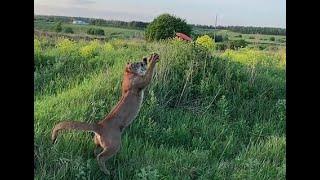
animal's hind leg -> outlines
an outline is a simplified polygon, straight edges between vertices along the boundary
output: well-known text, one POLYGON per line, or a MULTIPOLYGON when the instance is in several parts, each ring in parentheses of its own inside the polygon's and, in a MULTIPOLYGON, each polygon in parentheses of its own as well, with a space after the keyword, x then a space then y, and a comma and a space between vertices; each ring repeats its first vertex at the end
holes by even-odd
POLYGON ((94 150, 94 154, 95 158, 100 152, 101 154, 102 148, 102 146, 101 148, 100 143, 97 136, 99 135, 95 135, 93 139, 94 139, 94 142, 96 146, 94 150))
POLYGON ((103 149, 102 148, 100 145, 96 145, 95 149, 94 150, 94 154, 95 158, 98 154, 100 154, 103 149))
POLYGON ((103 171, 105 174, 110 175, 110 173, 108 169, 107 171, 106 165, 106 161, 109 159, 118 152, 119 148, 119 146, 115 147, 104 148, 102 152, 97 156, 97 160, 100 167, 101 171, 103 171))

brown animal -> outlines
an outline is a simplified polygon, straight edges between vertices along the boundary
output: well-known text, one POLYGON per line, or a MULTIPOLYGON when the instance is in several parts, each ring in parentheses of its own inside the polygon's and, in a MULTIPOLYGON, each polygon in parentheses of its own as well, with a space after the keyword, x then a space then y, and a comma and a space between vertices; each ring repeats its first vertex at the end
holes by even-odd
POLYGON ((152 54, 149 60, 149 64, 146 57, 143 61, 134 63, 129 63, 126 65, 122 84, 122 96, 120 100, 110 113, 102 120, 100 122, 91 124, 82 122, 70 121, 64 121, 59 123, 53 128, 52 135, 52 141, 55 143, 59 130, 76 130, 91 131, 95 133, 94 140, 96 147, 93 153, 97 156, 97 160, 101 170, 106 174, 110 174, 106 167, 105 162, 110 158, 117 153, 120 148, 121 142, 121 135, 124 129, 133 122, 139 111, 143 98, 143 94, 144 90, 151 80, 155 68, 155 64, 159 61, 159 54, 152 54))

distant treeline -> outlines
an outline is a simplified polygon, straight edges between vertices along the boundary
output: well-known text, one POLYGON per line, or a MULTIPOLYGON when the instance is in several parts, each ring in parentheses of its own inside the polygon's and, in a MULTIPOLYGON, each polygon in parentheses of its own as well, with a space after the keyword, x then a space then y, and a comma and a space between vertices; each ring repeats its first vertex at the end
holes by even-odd
MULTIPOLYGON (((35 15, 35 19, 40 20, 42 20, 50 22, 56 22, 61 21, 66 23, 70 23, 74 20, 80 20, 88 23, 92 25, 104 26, 117 27, 127 28, 138 29, 142 29, 146 28, 149 23, 148 22, 134 21, 129 22, 114 20, 108 20, 93 18, 76 17, 56 16, 35 15)), ((241 26, 217 26, 216 29, 228 30, 245 34, 257 34, 278 35, 286 35, 286 29, 282 28, 263 27, 241 26)), ((197 25, 191 24, 192 27, 195 27, 201 29, 214 29, 214 26, 202 25, 197 25)))
MULTIPOLYGON (((258 34, 275 35, 286 35, 286 29, 282 28, 264 27, 243 26, 217 26, 216 29, 227 30, 234 31, 232 32, 237 32, 245 34, 258 34)), ((214 26, 202 25, 193 25, 191 26, 196 27, 202 29, 214 29, 214 26)))
POLYGON ((36 15, 35 18, 37 20, 42 20, 48 22, 58 22, 60 21, 66 23, 72 23, 73 20, 78 20, 86 22, 90 24, 91 25, 103 26, 116 27, 128 28, 139 29, 144 29, 149 23, 137 21, 133 21, 129 22, 114 20, 108 20, 93 18, 76 17, 56 16, 50 16, 40 15, 36 15))

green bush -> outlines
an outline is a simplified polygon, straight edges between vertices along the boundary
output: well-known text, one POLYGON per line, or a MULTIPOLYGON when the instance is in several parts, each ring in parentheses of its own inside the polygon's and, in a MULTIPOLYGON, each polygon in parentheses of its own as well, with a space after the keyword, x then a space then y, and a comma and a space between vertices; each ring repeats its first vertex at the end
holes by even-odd
POLYGON ((237 49, 246 47, 248 45, 248 41, 247 43, 244 39, 239 39, 241 40, 233 40, 228 42, 228 48, 233 49, 237 49))
POLYGON ((263 44, 262 44, 258 46, 259 50, 263 50, 267 48, 267 46, 263 44))
POLYGON ((105 33, 103 29, 95 28, 90 28, 87 30, 87 34, 92 35, 98 35, 102 36, 106 34, 105 33))
POLYGON ((69 33, 73 34, 74 32, 72 28, 71 27, 67 27, 64 29, 64 33, 69 33))
POLYGON ((227 34, 225 35, 215 35, 215 37, 213 36, 208 35, 211 37, 214 38, 215 42, 219 42, 228 41, 229 39, 227 34))
POLYGON ((201 45, 207 48, 207 49, 211 49, 214 48, 215 44, 214 40, 207 35, 202 35, 204 36, 199 37, 196 39, 196 43, 201 45))
POLYGON ((216 43, 215 48, 216 50, 223 51, 227 49, 228 47, 227 43, 223 42, 221 43, 216 43))
POLYGON ((62 30, 62 23, 60 22, 58 22, 54 28, 56 32, 61 32, 62 30))
POLYGON ((185 34, 189 36, 190 36, 191 32, 191 28, 185 21, 180 18, 173 16, 169 14, 162 14, 153 20, 147 27, 145 32, 145 36, 146 40, 151 41, 157 40, 170 38, 174 37, 176 32, 184 33, 185 34))
POLYGON ((271 41, 275 41, 275 37, 270 37, 269 40, 271 41))
POLYGON ((286 41, 286 39, 284 38, 280 39, 278 39, 278 42, 283 43, 287 42, 286 41))

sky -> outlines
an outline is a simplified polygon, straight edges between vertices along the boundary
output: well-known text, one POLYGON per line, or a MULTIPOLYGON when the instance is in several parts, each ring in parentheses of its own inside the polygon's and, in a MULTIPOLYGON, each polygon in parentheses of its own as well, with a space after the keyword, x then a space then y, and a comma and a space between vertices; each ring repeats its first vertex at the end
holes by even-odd
POLYGON ((34 13, 37 15, 48 15, 71 16, 97 18, 108 19, 106 20, 139 21, 150 22, 159 15, 164 13, 168 13, 179 17, 185 19, 188 24, 214 25, 216 14, 217 16, 217 25, 226 26, 249 26, 272 27, 286 28, 286 0, 34 0, 34 13))

